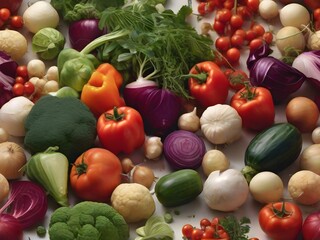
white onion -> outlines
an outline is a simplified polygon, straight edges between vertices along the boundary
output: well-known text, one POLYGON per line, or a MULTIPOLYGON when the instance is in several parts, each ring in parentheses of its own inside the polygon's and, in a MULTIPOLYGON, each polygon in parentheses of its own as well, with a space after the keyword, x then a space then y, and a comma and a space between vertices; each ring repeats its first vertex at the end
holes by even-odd
POLYGON ((218 170, 211 173, 206 180, 203 187, 204 199, 207 205, 212 209, 227 212, 236 210, 245 203, 249 194, 249 188, 248 184, 246 180, 240 171, 235 169, 228 169, 224 171, 218 170))
POLYGON ((19 96, 13 98, 3 105, 0 110, 0 127, 4 129, 8 134, 12 136, 19 137, 25 136, 25 133, 24 122, 26 118, 34 104, 32 101, 27 98, 23 96, 19 96))

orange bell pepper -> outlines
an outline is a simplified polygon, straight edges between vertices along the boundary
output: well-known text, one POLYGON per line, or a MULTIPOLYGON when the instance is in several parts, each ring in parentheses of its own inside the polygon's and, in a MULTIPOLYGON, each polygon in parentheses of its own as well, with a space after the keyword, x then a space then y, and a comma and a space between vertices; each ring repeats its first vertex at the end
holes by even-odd
POLYGON ((88 82, 84 86, 82 90, 80 100, 85 104, 86 104, 91 111, 97 119, 101 114, 115 107, 120 107, 125 105, 124 101, 120 94, 119 88, 120 88, 123 82, 122 76, 111 64, 107 63, 102 63, 92 74, 88 82))

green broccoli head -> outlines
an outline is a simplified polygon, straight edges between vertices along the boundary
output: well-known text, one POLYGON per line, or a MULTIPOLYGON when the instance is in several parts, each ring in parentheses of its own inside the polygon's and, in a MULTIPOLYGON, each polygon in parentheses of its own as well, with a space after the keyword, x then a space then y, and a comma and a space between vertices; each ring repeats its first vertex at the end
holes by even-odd
POLYGON ((72 207, 61 207, 57 209, 52 213, 49 225, 49 235, 51 240, 111 240, 127 240, 129 237, 129 227, 122 216, 113 208, 109 204, 87 201, 79 203, 72 207))
POLYGON ((33 154, 45 151, 48 147, 55 146, 59 146, 59 151, 65 155, 71 163, 86 150, 93 146, 96 138, 96 119, 87 106, 78 99, 71 97, 60 98, 49 95, 40 98, 32 108, 25 120, 25 128, 26 132, 24 140, 25 147, 33 154))

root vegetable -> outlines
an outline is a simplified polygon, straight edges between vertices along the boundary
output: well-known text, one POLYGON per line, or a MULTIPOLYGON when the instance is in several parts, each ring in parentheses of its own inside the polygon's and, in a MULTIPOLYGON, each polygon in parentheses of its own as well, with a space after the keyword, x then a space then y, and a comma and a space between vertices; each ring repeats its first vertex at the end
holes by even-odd
POLYGON ((50 3, 51 2, 43 1, 38 1, 34 3, 24 11, 23 16, 24 25, 31 33, 35 33, 37 32, 41 29, 47 27, 57 28, 59 21, 59 15, 57 11, 55 9, 50 3))
POLYGON ((0 143, 5 142, 9 139, 9 135, 5 129, 4 128, 0 128, 0 143))
POLYGON ((255 200, 261 203, 267 203, 276 202, 280 200, 283 195, 284 186, 282 181, 280 177, 276 174, 272 172, 266 171, 259 173, 252 178, 250 182, 249 187, 250 192, 255 200))
POLYGON ((0 51, 2 51, 9 55, 12 59, 16 61, 19 60, 26 54, 28 47, 27 39, 20 33, 18 31, 6 29, 7 30, 0 30, 0 51))
POLYGON ((214 149, 207 151, 204 156, 202 162, 202 168, 206 176, 209 176, 211 172, 218 170, 224 171, 224 170, 228 169, 230 165, 230 161, 229 160, 224 153, 219 150, 215 149, 214 149))
POLYGON ((292 3, 283 7, 279 12, 280 21, 283 26, 292 26, 301 29, 305 26, 307 26, 310 22, 310 14, 307 8, 300 4, 296 3, 292 3))
POLYGON ((131 176, 131 182, 140 184, 150 189, 155 180, 155 176, 153 170, 150 168, 146 166, 136 165, 132 170, 130 174, 131 176))
POLYGON ((27 116, 32 108, 34 104, 34 103, 27 98, 23 96, 19 96, 13 98, 3 105, 0 110, 0 127, 2 127, 8 134, 12 136, 21 137, 25 135, 25 131, 24 122, 27 116))
POLYGON ((204 199, 206 203, 211 209, 228 212, 233 211, 237 209, 244 204, 247 199, 249 192, 249 187, 246 180, 240 171, 233 169, 228 169, 224 171, 215 171, 211 173, 205 181, 203 189, 204 199))
POLYGON ((306 46, 306 41, 304 36, 300 29, 296 27, 292 26, 286 26, 282 28, 276 33, 276 45, 279 50, 283 55, 288 48, 292 48, 298 51, 299 51, 303 52, 306 46))
POLYGON ((9 183, 7 179, 5 178, 3 174, 0 174, 0 203, 1 203, 8 197, 9 193, 9 183))
POLYGON ((28 62, 27 67, 29 78, 35 77, 42 78, 44 77, 46 72, 46 68, 45 64, 42 60, 38 59, 33 59, 28 62))
POLYGON ((58 82, 59 78, 59 76, 58 67, 56 66, 52 66, 50 67, 49 67, 46 73, 45 78, 47 80, 54 80, 58 82))
POLYGON ((131 159, 129 158, 125 158, 121 160, 122 170, 122 171, 124 174, 128 174, 134 167, 135 166, 131 159))
POLYGON ((319 175, 320 175, 320 144, 312 144, 303 150, 300 156, 299 162, 300 164, 300 168, 303 170, 309 170, 319 175))
POLYGON ((23 173, 23 171, 19 171, 26 163, 26 155, 23 148, 19 145, 17 143, 11 142, 3 142, 5 143, 0 143, 0 172, 6 179, 11 180, 17 179, 22 177, 23 173))
POLYGON ((55 92, 59 90, 59 83, 57 81, 53 80, 50 80, 46 82, 43 87, 42 93, 45 94, 49 94, 51 92, 55 92))
POLYGON ((147 159, 153 160, 157 159, 162 155, 163 149, 163 144, 160 137, 152 136, 154 137, 150 137, 146 138, 143 149, 144 149, 144 154, 147 159))
POLYGON ((189 131, 194 132, 198 131, 200 128, 200 119, 197 115, 197 108, 195 107, 192 112, 185 113, 180 116, 178 120, 178 125, 179 129, 185 130, 189 131))
POLYGON ((298 203, 306 205, 312 205, 320 201, 320 176, 317 174, 309 170, 300 170, 291 176, 288 183, 288 191, 293 200, 297 202, 298 203))
POLYGON ((320 127, 316 127, 312 132, 312 139, 313 143, 317 144, 320 143, 320 127))
POLYGON ((266 20, 270 20, 278 16, 279 14, 279 8, 278 4, 274 1, 273 0, 269 0, 267 1, 261 1, 259 5, 259 13, 262 18, 266 20))

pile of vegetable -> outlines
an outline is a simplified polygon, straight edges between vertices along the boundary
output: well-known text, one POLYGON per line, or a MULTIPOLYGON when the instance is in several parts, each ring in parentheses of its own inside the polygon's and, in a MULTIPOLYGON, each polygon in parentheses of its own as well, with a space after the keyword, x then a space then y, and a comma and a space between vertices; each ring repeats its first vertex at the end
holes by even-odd
POLYGON ((319 79, 320 67, 320 5, 314 0, 206 0, 175 4, 165 0, 116 0, 102 2, 98 0, 56 0, 27 3, 17 0, 4 3, 0 1, 0 239, 21 239, 27 235, 56 239, 167 239, 181 238, 190 240, 225 239, 313 239, 318 238, 319 214, 314 207, 320 202, 320 83, 319 79), (167 6, 179 5, 179 9, 171 10, 167 6))

